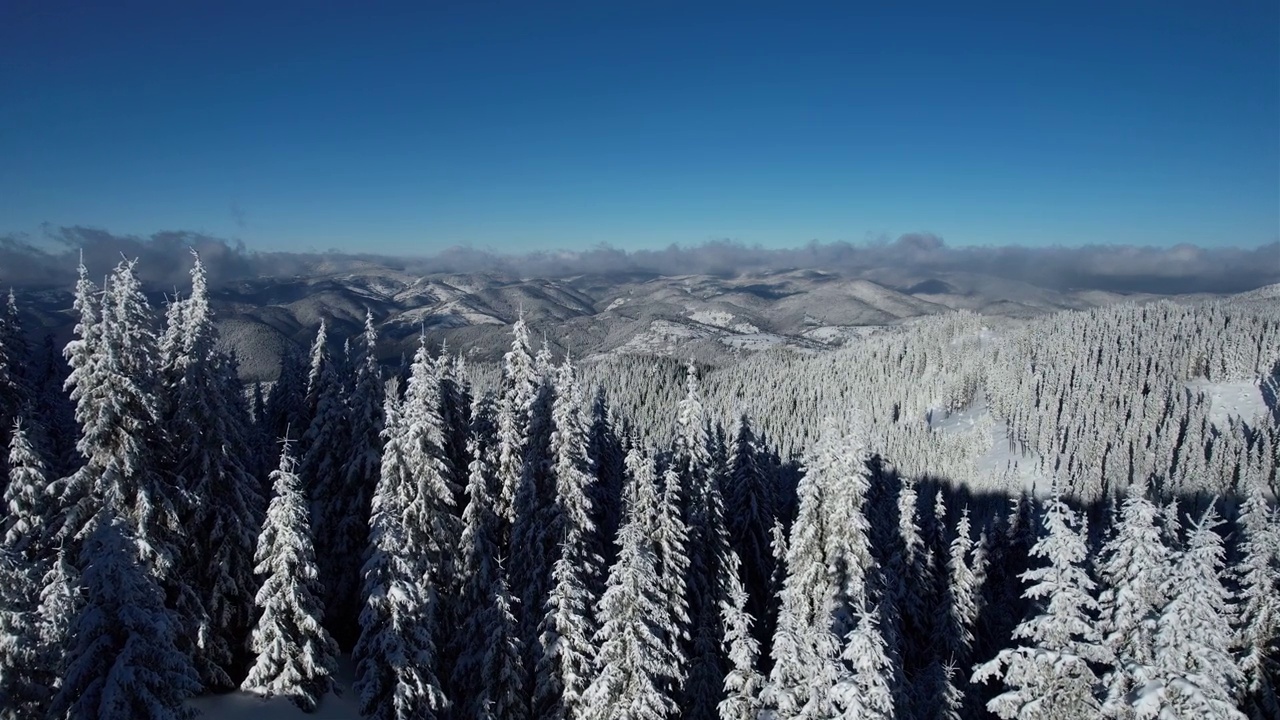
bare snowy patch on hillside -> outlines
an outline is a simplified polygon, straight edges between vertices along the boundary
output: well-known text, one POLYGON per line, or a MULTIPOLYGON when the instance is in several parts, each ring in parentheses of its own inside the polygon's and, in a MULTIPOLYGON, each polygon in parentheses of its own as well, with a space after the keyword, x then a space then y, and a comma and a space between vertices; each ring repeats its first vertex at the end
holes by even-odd
POLYGON ((1248 380, 1221 382, 1212 382, 1205 380, 1192 380, 1185 385, 1194 392, 1204 393, 1210 401, 1209 420, 1220 428, 1227 427, 1230 417, 1235 417, 1252 423, 1269 412, 1260 387, 1256 381, 1248 380))

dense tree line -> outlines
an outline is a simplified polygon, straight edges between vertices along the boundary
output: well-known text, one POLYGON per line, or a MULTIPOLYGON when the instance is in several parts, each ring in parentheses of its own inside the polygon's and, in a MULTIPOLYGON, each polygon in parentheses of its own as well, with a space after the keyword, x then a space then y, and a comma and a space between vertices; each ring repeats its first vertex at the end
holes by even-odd
POLYGON ((322 323, 308 352, 285 355, 273 386, 244 388, 210 311, 202 263, 193 261, 191 290, 156 318, 127 259, 98 288, 82 265, 75 295, 76 335, 62 357, 29 344, 12 294, 0 319, 0 419, 8 449, 0 550, 0 718, 189 717, 188 697, 233 690, 288 697, 308 712, 325 702, 340 656, 351 655, 360 712, 367 718, 1035 718, 1280 717, 1280 519, 1275 508, 1277 415, 1213 422, 1208 399, 1188 381, 1260 378, 1274 402, 1280 323, 1266 306, 1149 304, 1064 314, 992 331, 981 317, 961 312, 870 336, 847 349, 811 356, 765 353, 716 370, 654 358, 556 360, 519 320, 503 363, 490 374, 432 346, 426 337, 398 373, 378 365, 376 322, 340 344, 322 323), (993 434, 1048 481, 1035 491, 978 469, 993 434), (936 418, 982 404, 986 419, 961 433, 939 431, 936 418))

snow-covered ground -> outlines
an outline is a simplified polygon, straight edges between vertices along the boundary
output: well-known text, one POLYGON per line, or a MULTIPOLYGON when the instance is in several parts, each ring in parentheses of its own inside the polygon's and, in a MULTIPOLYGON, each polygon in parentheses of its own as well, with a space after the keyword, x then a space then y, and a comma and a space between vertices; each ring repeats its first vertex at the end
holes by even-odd
POLYGON ((751 333, 753 334, 730 335, 722 337, 721 342, 732 347, 755 351, 768 349, 786 344, 787 339, 779 335, 768 333, 751 333))
POLYGON ((192 700, 190 705, 200 712, 199 720, 356 720, 360 717, 357 698, 351 687, 354 676, 354 668, 348 656, 344 655, 339 660, 336 677, 337 693, 331 693, 322 700, 314 713, 305 713, 287 698, 281 697, 266 698, 239 691, 227 694, 204 696, 192 700))
POLYGON ((986 426, 989 433, 985 451, 974 460, 975 477, 993 480, 1009 472, 1024 491, 1046 497, 1051 487, 1051 480, 1039 471, 1040 459, 1038 454, 1031 452, 1024 453, 1008 441, 1009 428, 1007 422, 992 417, 984 394, 980 392, 968 407, 948 414, 936 409, 927 420, 930 429, 936 432, 951 434, 972 432, 980 426, 986 426))
POLYGON ((1194 380, 1187 383, 1187 387, 1197 392, 1204 392, 1210 400, 1210 421, 1221 427, 1226 427, 1229 417, 1234 416, 1247 421, 1254 421, 1269 412, 1257 381, 1249 380, 1222 382, 1210 382, 1206 380, 1194 380))

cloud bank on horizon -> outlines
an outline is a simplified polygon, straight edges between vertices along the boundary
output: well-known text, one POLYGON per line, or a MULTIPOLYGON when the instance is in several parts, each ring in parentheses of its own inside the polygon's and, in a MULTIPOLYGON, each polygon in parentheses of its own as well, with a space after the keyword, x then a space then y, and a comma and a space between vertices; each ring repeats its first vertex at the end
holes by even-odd
POLYGON ((403 257, 333 251, 300 253, 251 251, 241 243, 194 232, 165 230, 146 237, 113 234, 105 230, 75 226, 48 230, 42 246, 16 235, 0 236, 0 285, 27 289, 71 287, 81 253, 91 273, 103 274, 123 256, 139 260, 138 272, 146 284, 159 290, 186 285, 191 249, 199 251, 214 286, 257 278, 339 273, 378 267, 416 274, 488 272, 515 278, 566 278, 586 274, 615 274, 667 276, 697 274, 725 276, 795 269, 810 269, 846 273, 883 269, 922 274, 973 273, 1026 282, 1052 289, 1083 289, 1170 294, 1198 292, 1223 293, 1241 292, 1280 282, 1280 241, 1256 247, 1232 247, 1097 245, 1074 247, 978 246, 948 247, 938 235, 911 232, 891 241, 856 244, 846 242, 812 243, 793 248, 770 249, 725 241, 634 252, 605 246, 583 251, 536 251, 524 254, 504 254, 457 246, 430 255, 403 257))

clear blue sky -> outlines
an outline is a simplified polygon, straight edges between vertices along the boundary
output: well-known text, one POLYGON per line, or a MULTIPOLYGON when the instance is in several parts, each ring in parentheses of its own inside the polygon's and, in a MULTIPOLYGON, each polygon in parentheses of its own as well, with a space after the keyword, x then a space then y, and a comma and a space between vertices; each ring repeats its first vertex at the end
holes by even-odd
POLYGON ((422 253, 461 243, 489 249, 665 246, 726 237, 773 247, 931 230, 951 244, 1260 244, 1280 238, 1280 3, 1249 1, 908 3, 702 2, 597 0, 569 3, 423 0, 398 6, 388 3, 8 0, 0 3, 0 232, 38 233, 39 224, 98 226, 121 234, 185 228, 243 240, 252 248, 369 250, 422 253))

